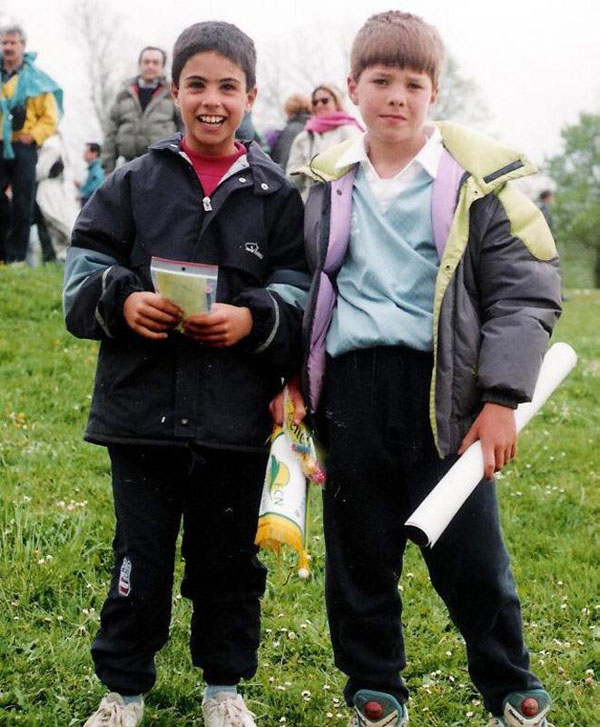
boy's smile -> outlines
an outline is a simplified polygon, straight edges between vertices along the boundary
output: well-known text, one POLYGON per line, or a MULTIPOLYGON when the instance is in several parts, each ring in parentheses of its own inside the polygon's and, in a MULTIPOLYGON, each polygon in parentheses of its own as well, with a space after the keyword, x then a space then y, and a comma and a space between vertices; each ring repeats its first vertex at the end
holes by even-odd
POLYGON ((357 82, 351 76, 348 80, 349 95, 354 104, 359 106, 362 117, 367 127, 370 147, 390 148, 395 147, 404 154, 416 154, 425 142, 423 128, 430 105, 435 102, 438 92, 428 74, 411 69, 378 64, 364 69, 357 82))
POLYGON ((172 94, 180 111, 185 128, 184 133, 186 143, 190 149, 198 154, 213 156, 223 156, 235 153, 235 133, 241 122, 245 111, 252 107, 256 94, 256 88, 247 91, 245 74, 242 68, 229 59, 214 51, 206 51, 194 55, 188 59, 183 68, 179 79, 179 86, 172 85, 172 94))

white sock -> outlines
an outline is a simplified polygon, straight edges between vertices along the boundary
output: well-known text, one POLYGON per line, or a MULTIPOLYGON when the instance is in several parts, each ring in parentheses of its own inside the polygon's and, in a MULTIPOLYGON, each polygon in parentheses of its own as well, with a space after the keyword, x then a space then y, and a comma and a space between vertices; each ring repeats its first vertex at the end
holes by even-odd
POLYGON ((139 695, 128 695, 130 696, 121 695, 123 700, 126 705, 132 703, 142 704, 143 700, 143 695, 141 694, 137 694, 139 695))
POLYGON ((216 694, 225 692, 235 695, 237 694, 237 685, 209 685, 207 684, 205 689, 204 696, 207 699, 215 699, 216 694))

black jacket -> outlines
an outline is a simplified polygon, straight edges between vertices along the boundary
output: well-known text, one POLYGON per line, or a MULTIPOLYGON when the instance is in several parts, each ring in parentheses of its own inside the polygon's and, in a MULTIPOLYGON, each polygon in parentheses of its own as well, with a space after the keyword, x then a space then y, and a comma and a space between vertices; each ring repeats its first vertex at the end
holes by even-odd
POLYGON ((284 170, 286 169, 291 147, 294 140, 299 133, 304 130, 305 125, 311 115, 307 113, 299 113, 288 122, 282 131, 271 151, 271 158, 281 166, 284 170))
POLYGON ((101 340, 92 405, 85 436, 91 442, 173 443, 193 440, 208 446, 262 449, 272 428, 267 405, 280 386, 281 378, 299 364, 302 310, 265 286, 278 283, 304 290, 309 286, 303 247, 303 209, 300 197, 279 168, 253 143, 248 144, 248 167, 224 180, 215 190, 209 204, 203 204, 203 191, 191 164, 179 151, 180 134, 152 145, 148 153, 116 170, 84 207, 76 223, 66 265, 64 298, 67 329, 76 336, 101 340), (232 348, 208 349, 175 331, 164 341, 151 341, 131 332, 123 318, 123 302, 132 291, 153 289, 149 271, 151 256, 219 265, 217 300, 250 307, 254 324, 250 335, 232 348))

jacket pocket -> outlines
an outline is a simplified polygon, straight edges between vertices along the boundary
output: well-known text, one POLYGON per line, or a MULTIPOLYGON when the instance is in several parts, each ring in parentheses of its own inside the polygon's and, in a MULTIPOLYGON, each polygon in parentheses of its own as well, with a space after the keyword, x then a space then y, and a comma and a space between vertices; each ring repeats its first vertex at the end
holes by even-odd
POLYGON ((25 105, 18 105, 12 109, 11 116, 11 127, 12 131, 16 132, 22 130, 25 124, 26 116, 26 109, 25 105))

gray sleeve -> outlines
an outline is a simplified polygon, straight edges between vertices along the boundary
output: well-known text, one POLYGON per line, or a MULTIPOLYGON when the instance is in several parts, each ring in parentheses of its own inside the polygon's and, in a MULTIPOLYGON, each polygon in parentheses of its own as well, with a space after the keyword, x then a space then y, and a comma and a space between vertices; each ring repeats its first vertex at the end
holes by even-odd
POLYGON ((123 317, 123 304, 129 294, 144 289, 142 281, 131 268, 130 252, 135 236, 135 230, 131 210, 128 173, 123 168, 115 171, 95 193, 79 214, 72 233, 72 245, 67 255, 63 296, 65 319, 68 330, 76 337, 98 339, 115 337, 124 332, 129 332, 123 317))
POLYGON ((553 328, 561 312, 560 277, 557 257, 542 259, 534 254, 519 235, 519 229, 509 218, 500 200, 492 196, 488 206, 481 205, 478 223, 483 227, 478 268, 481 308, 481 344, 478 368, 478 383, 483 392, 483 400, 512 406, 531 399, 542 359, 546 351, 553 328))
POLYGON ((97 251, 71 247, 68 252, 65 267, 63 293, 63 304, 66 327, 76 337, 97 340, 105 338, 116 338, 128 330, 122 314, 124 301, 133 292, 142 290, 142 285, 133 272, 119 264, 116 259, 97 251))
POLYGON ((115 102, 110 110, 109 115, 105 122, 104 135, 101 157, 103 166, 108 174, 114 170, 117 158, 116 138, 119 126, 119 117, 118 106, 115 102))

